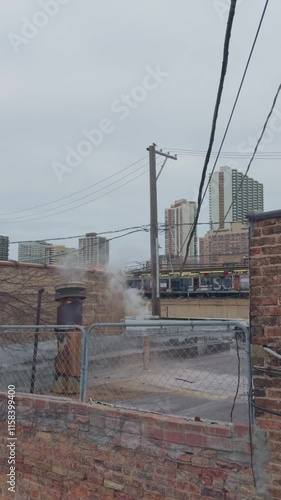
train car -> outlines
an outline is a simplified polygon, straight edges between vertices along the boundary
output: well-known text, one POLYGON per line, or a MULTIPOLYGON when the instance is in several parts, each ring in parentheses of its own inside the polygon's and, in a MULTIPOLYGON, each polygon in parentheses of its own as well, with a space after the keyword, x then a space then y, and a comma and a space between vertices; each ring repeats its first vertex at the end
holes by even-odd
POLYGON ((171 278, 170 282, 171 294, 172 295, 184 296, 189 294, 189 293, 194 291, 194 285, 193 278, 189 277, 180 277, 176 278, 171 278))
MULTIPOLYGON (((190 296, 188 297, 205 296, 239 296, 247 296, 249 292, 249 272, 247 268, 235 269, 229 267, 224 267, 208 270, 209 269, 184 271, 182 275, 178 272, 168 273, 161 273, 159 282, 160 296, 165 297, 190 296)), ((152 289, 151 274, 141 274, 138 276, 132 276, 127 278, 127 286, 139 290, 148 297, 151 297, 152 289)))
MULTIPOLYGON (((169 290, 170 285, 169 283, 169 279, 167 278, 160 278, 159 283, 160 295, 166 295, 169 290)), ((143 281, 143 289, 144 293, 146 296, 150 296, 152 292, 152 282, 151 278, 145 278, 143 281)))
POLYGON ((134 288, 132 289, 142 290, 143 286, 143 282, 142 278, 134 278, 132 279, 128 279, 126 280, 126 284, 128 288, 134 288))

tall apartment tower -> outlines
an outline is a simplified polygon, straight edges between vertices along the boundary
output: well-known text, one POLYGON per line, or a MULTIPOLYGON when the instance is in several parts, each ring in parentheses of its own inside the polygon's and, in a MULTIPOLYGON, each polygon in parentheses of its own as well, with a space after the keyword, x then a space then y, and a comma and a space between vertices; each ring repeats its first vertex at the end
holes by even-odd
POLYGON ((211 229, 228 228, 231 222, 247 222, 246 214, 250 211, 264 211, 264 195, 263 184, 260 183, 247 176, 243 180, 244 174, 227 166, 220 168, 220 171, 214 172, 211 179, 209 187, 209 207, 210 225, 211 229), (243 179, 242 188, 238 191, 243 179), (233 203, 228 214, 227 213, 232 202, 233 203))
POLYGON ((18 261, 21 262, 33 263, 42 264, 48 263, 48 257, 47 250, 53 246, 45 241, 39 241, 37 242, 31 242, 19 243, 18 252, 18 261))
MULTIPOLYGON (((187 240, 188 240, 188 235, 194 221, 196 214, 196 203, 182 199, 176 201, 171 207, 165 210, 165 224, 166 228, 165 239, 165 253, 174 256, 185 256, 187 240)), ((190 246, 188 256, 192 257, 197 255, 197 234, 195 233, 190 246)))
POLYGON ((104 237, 100 237, 95 233, 87 233, 85 237, 79 239, 79 266, 85 267, 89 265, 99 265, 104 266, 108 263, 109 259, 109 241, 104 237))
POLYGON ((0 235, 0 261, 6 261, 8 260, 9 248, 9 237, 0 235))

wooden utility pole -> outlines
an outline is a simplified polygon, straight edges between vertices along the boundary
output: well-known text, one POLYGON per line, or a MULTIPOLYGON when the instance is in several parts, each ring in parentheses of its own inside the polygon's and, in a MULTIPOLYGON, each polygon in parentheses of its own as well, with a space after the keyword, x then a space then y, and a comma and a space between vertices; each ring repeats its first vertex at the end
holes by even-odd
POLYGON ((161 317, 160 295, 159 272, 159 258, 158 235, 158 225, 157 202, 157 180, 160 175, 156 176, 156 154, 165 157, 165 163, 168 158, 175 160, 177 160, 177 156, 171 156, 168 152, 167 154, 156 150, 156 146, 154 143, 146 149, 149 151, 150 179, 150 235, 151 257, 151 266, 152 300, 152 315, 155 316, 161 317))

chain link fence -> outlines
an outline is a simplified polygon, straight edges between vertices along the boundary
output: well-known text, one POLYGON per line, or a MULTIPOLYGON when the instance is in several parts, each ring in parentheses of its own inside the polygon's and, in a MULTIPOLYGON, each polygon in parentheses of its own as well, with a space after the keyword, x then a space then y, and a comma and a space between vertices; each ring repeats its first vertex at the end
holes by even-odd
POLYGON ((86 402, 99 402, 113 406, 184 417, 222 421, 244 422, 248 420, 248 403, 250 399, 251 381, 250 346, 249 329, 244 321, 210 320, 178 321, 177 320, 132 322, 117 324, 94 324, 87 330, 78 326, 45 325, 41 326, 0 326, 0 391, 6 392, 8 386, 15 386, 17 392, 71 397, 86 402))
POLYGON ((244 422, 248 420, 248 402, 250 358, 248 331, 246 324, 233 321, 152 321, 147 321, 139 324, 133 322, 121 325, 114 325, 104 324, 94 325, 89 329, 86 355, 87 375, 87 390, 84 395, 87 401, 97 401, 115 406, 184 417, 222 421, 231 421, 244 422))
POLYGON ((82 397, 82 380, 81 373, 83 365, 83 343, 85 343, 86 332, 83 328, 78 326, 45 325, 40 327, 34 326, 0 326, 0 392, 6 392, 8 386, 15 386, 17 392, 40 394, 67 395, 77 399, 82 397))

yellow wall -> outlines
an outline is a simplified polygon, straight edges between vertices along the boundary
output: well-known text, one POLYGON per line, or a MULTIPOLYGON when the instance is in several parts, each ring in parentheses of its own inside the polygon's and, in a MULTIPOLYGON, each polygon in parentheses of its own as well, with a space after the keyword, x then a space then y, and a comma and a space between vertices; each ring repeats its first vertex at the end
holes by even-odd
POLYGON ((161 299, 161 317, 178 318, 176 317, 185 318, 211 318, 244 319, 249 319, 249 299, 243 298, 236 299, 225 297, 220 298, 211 298, 189 299, 185 298, 173 299, 161 299))

